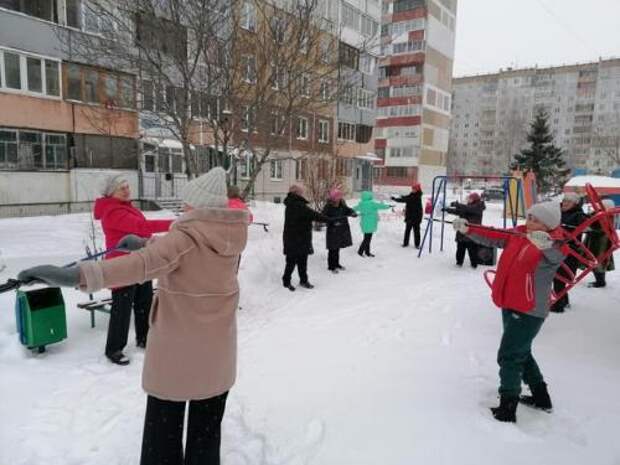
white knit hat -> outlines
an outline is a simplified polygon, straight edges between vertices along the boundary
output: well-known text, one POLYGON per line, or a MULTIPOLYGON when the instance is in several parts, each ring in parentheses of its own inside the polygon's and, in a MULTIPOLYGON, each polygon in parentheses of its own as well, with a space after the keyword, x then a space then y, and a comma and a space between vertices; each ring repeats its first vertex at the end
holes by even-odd
POLYGON ((561 211, 558 203, 548 201, 550 202, 544 202, 533 205, 527 212, 528 215, 531 215, 546 226, 551 230, 556 229, 561 223, 561 211))
POLYGON ((123 183, 128 183, 128 180, 125 174, 115 174, 117 175, 112 175, 106 178, 103 185, 102 194, 103 196, 108 197, 112 195, 123 183))
POLYGON ((563 197, 563 201, 566 201, 575 204, 579 204, 581 200, 581 197, 578 193, 574 192, 566 192, 563 197))
POLYGON ((226 208, 228 204, 226 176, 226 171, 220 167, 215 167, 205 174, 187 183, 183 190, 182 198, 185 204, 189 205, 195 208, 226 208))

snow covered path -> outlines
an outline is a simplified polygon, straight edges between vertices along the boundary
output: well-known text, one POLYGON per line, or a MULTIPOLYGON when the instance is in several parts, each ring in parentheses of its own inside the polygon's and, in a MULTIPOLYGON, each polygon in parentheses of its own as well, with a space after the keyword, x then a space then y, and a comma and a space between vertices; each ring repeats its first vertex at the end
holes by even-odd
MULTIPOLYGON (((609 274, 609 288, 598 291, 581 286, 572 293, 573 310, 563 315, 551 315, 536 341, 535 352, 549 384, 556 411, 551 415, 519 408, 517 425, 502 425, 492 420, 487 407, 496 403, 497 367, 494 359, 501 332, 501 315, 492 305, 481 271, 454 267, 452 233, 448 231, 447 251, 418 259, 413 248, 401 249, 402 221, 388 217, 373 240, 374 259, 359 258, 352 247, 343 252, 342 262, 348 269, 337 276, 327 272, 323 233, 314 234, 315 255, 310 258, 309 275, 316 289, 290 292, 279 284, 284 261, 281 252, 282 206, 260 204, 254 209, 257 220, 273 223, 269 234, 253 226, 240 271, 242 293, 239 317, 239 376, 230 396, 224 423, 223 465, 310 465, 511 464, 620 465, 617 429, 620 424, 620 360, 620 272, 609 274)), ((47 354, 34 356, 20 346, 15 333, 13 293, 0 295, 0 465, 133 465, 138 464, 145 399, 139 383, 143 354, 134 347, 132 333, 127 352, 133 362, 125 369, 109 364, 103 355, 107 317, 98 313, 96 329, 91 329, 88 314, 74 307, 86 297, 75 291, 66 291, 69 338, 48 348, 47 354)), ((64 263, 82 255, 88 222, 87 214, 70 216, 0 220, 0 248, 7 267, 0 275, 2 282, 22 268, 39 263, 64 263)), ((353 219, 354 242, 360 243, 359 227, 353 219)))

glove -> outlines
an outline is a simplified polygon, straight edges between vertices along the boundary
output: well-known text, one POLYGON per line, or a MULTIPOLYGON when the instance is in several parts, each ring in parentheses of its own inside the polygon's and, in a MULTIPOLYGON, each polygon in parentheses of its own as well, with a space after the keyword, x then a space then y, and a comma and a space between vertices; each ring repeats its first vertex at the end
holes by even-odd
POLYGON ((138 250, 144 247, 148 240, 132 234, 124 236, 118 243, 116 247, 119 251, 130 252, 138 250))
POLYGON ((359 216, 358 215, 356 212, 353 212, 351 215, 351 217, 355 218, 359 216))
POLYGON ((534 231, 527 235, 528 239, 538 248, 541 250, 544 250, 552 248, 554 244, 553 240, 547 232, 541 231, 534 231))
POLYGON ((469 230, 469 228, 466 220, 462 218, 456 218, 452 223, 454 230, 461 233, 462 234, 467 234, 469 230))
POLYGON ((80 280, 80 270, 78 265, 67 268, 60 267, 49 265, 41 265, 21 271, 18 275, 18 280, 26 284, 43 283, 50 286, 69 287, 78 287, 80 280))

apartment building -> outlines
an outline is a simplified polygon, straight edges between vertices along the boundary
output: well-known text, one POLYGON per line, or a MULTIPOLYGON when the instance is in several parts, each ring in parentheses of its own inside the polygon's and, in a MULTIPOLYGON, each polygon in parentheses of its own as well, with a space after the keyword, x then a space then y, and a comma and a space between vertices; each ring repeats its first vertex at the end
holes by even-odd
POLYGON ((90 15, 79 0, 44 0, 22 1, 0 0, 0 215, 40 214, 87 209, 103 169, 125 170, 130 174, 134 188, 138 189, 138 180, 135 174, 138 164, 135 76, 122 71, 73 60, 61 44, 58 26, 67 34, 98 34, 102 27, 96 16, 90 15))
POLYGON ((457 9, 457 0, 384 0, 382 9, 381 56, 379 63, 379 75, 375 140, 376 153, 384 160, 377 170, 376 183, 389 186, 405 186, 417 181, 429 188, 435 176, 445 174, 447 158, 451 111, 452 77, 457 9))
POLYGON ((485 75, 462 77, 454 80, 453 103, 453 117, 450 135, 449 170, 453 174, 476 175, 505 174, 515 154, 527 145, 527 132, 536 112, 542 108, 549 116, 549 125, 556 144, 564 149, 566 162, 573 171, 608 175, 620 166, 620 60, 612 59, 592 63, 544 68, 508 69, 485 75))

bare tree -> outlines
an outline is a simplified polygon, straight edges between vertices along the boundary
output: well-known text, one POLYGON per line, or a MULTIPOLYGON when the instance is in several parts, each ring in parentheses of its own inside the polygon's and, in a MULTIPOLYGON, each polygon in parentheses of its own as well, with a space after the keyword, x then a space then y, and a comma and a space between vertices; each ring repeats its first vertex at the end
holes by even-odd
POLYGON ((233 52, 233 73, 229 82, 230 101, 235 110, 234 139, 241 152, 252 159, 245 166, 244 173, 247 180, 242 194, 246 196, 251 192, 258 176, 266 164, 275 159, 288 159, 294 149, 310 153, 330 153, 333 147, 334 103, 348 84, 345 79, 338 79, 338 61, 339 40, 323 18, 319 0, 298 0, 288 8, 279 8, 262 0, 248 0, 242 8, 235 24, 236 30, 233 52), (328 132, 321 139, 321 131, 328 132))
POLYGON ((122 70, 138 76, 141 87, 138 102, 138 108, 182 143, 187 175, 191 179, 197 172, 196 160, 191 148, 202 125, 197 123, 197 118, 224 120, 223 108, 214 66, 208 66, 204 58, 223 55, 232 45, 232 18, 237 5, 237 0, 90 0, 85 6, 101 25, 101 34, 86 34, 69 30, 58 30, 61 41, 72 60, 89 63, 96 61, 98 65, 122 70))
POLYGON ((502 158, 501 166, 503 166, 506 173, 513 162, 514 155, 519 152, 522 147, 527 141, 528 121, 522 115, 519 110, 514 108, 509 110, 507 115, 501 119, 501 124, 499 127, 499 131, 496 135, 496 146, 502 158))

